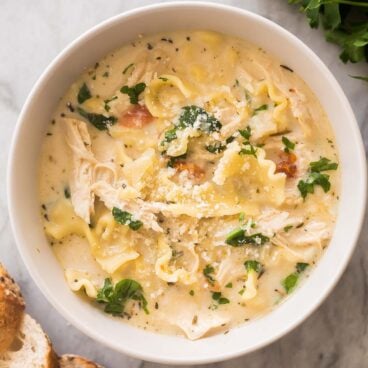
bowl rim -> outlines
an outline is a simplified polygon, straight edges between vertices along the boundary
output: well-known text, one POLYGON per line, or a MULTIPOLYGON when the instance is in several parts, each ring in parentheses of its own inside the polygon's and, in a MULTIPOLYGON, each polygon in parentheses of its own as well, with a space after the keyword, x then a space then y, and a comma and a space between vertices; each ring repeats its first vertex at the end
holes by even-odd
POLYGON ((28 95, 17 121, 11 141, 7 173, 8 204, 11 227, 18 250, 25 265, 32 278, 45 297, 60 314, 86 335, 103 344, 113 349, 127 354, 136 358, 166 364, 205 364, 234 358, 259 349, 270 344, 291 331, 315 311, 325 299, 338 282, 348 263, 355 248, 363 224, 367 194, 367 182, 366 159, 364 147, 357 122, 349 102, 342 89, 336 79, 327 67, 315 53, 297 37, 276 23, 260 15, 238 7, 203 1, 174 1, 161 3, 135 8, 113 16, 99 23, 86 31, 65 47, 53 60, 42 73, 28 95), (355 221, 355 231, 345 258, 339 269, 335 272, 328 285, 309 306, 308 310, 296 316, 294 320, 268 338, 254 344, 250 347, 227 352, 215 353, 214 355, 195 359, 182 357, 174 358, 162 357, 140 351, 125 348, 111 340, 107 340, 75 317, 70 311, 59 302, 55 295, 42 287, 43 281, 39 274, 31 266, 27 261, 27 257, 23 249, 22 242, 18 234, 19 228, 17 224, 15 200, 16 192, 13 185, 15 173, 15 159, 21 127, 26 119, 27 111, 32 104, 34 97, 47 81, 49 75, 76 49, 80 43, 92 38, 105 29, 130 17, 166 8, 181 8, 190 7, 199 8, 206 7, 240 14, 245 17, 251 18, 273 29, 303 49, 319 67, 321 72, 325 73, 339 98, 339 102, 343 104, 350 117, 350 124, 359 153, 359 163, 361 170, 361 186, 362 198, 355 221))

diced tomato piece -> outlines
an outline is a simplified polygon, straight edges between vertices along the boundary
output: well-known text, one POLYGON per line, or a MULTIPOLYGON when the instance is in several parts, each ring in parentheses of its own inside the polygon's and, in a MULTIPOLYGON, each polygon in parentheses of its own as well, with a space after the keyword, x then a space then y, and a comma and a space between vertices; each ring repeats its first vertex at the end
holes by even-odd
POLYGON ((192 179, 194 179, 197 181, 201 181, 204 177, 205 173, 204 170, 197 165, 193 163, 183 161, 179 161, 174 164, 174 168, 179 172, 186 171, 188 172, 188 176, 192 179))
POLYGON ((291 178, 295 177, 297 171, 297 167, 295 164, 297 158, 295 154, 291 152, 286 152, 282 151, 282 152, 279 156, 281 160, 276 165, 276 173, 283 173, 287 175, 287 177, 291 178))
POLYGON ((120 117, 119 122, 122 125, 126 127, 132 128, 136 128, 138 129, 150 123, 154 120, 154 118, 146 107, 145 105, 140 105, 138 104, 131 107, 120 117))

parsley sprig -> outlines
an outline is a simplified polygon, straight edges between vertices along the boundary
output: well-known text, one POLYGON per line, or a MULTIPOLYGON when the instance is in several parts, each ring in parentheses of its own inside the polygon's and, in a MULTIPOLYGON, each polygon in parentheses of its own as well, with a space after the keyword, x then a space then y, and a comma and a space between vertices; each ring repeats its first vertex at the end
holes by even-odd
MULTIPOLYGON (((321 22, 325 32, 326 40, 340 46, 342 50, 340 58, 345 64, 349 61, 354 63, 362 61, 368 61, 368 1, 336 0, 289 0, 289 4, 301 4, 301 12, 304 12, 312 28, 318 28, 321 22)), ((368 76, 358 78, 363 80, 368 81, 368 76)))
POLYGON ((287 294, 294 290, 297 285, 301 273, 304 272, 309 265, 308 263, 298 262, 295 266, 296 271, 290 274, 283 280, 282 279, 282 284, 287 294))
POLYGON ((132 214, 126 211, 123 211, 116 207, 115 206, 112 210, 113 218, 114 216, 115 221, 122 225, 126 225, 130 227, 131 229, 135 231, 142 227, 143 225, 142 221, 135 219, 134 219, 132 214))
POLYGON ((257 246, 262 245, 268 242, 270 238, 260 233, 256 233, 251 235, 246 235, 246 231, 242 228, 238 228, 229 233, 225 241, 228 245, 230 245, 234 247, 237 247, 245 245, 253 245, 257 246))

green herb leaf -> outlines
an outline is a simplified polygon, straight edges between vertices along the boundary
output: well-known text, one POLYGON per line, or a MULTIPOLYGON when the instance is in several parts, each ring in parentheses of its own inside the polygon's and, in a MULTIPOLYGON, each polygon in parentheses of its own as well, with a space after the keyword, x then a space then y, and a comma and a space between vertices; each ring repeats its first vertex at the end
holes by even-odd
POLYGON ((264 111, 268 109, 268 105, 266 104, 264 104, 258 107, 253 110, 253 115, 255 115, 259 112, 264 111))
POLYGON ((247 272, 254 271, 258 273, 260 273, 263 267, 262 268, 262 264, 255 260, 249 260, 245 261, 244 265, 247 271, 247 272))
POLYGON ((194 296, 195 293, 194 290, 190 290, 189 293, 189 295, 194 296))
POLYGON ((234 285, 230 282, 226 284, 225 287, 228 288, 232 288, 233 286, 234 285))
POLYGON ((209 264, 207 264, 203 270, 203 274, 211 285, 213 285, 215 281, 215 280, 212 275, 214 272, 215 271, 213 267, 209 264))
POLYGON ((134 219, 132 214, 128 212, 120 210, 119 208, 115 207, 112 210, 112 212, 113 216, 116 222, 123 225, 128 225, 131 229, 135 231, 139 229, 143 224, 140 220, 136 220, 134 219))
POLYGON ((229 299, 228 299, 224 297, 223 297, 221 292, 212 292, 212 299, 218 302, 218 304, 226 304, 230 303, 229 299))
POLYGON ((308 194, 313 194, 314 192, 314 188, 317 184, 323 188, 324 192, 328 192, 330 189, 331 185, 329 181, 329 176, 325 174, 317 173, 313 172, 315 173, 310 173, 308 178, 305 180, 300 180, 297 186, 304 200, 308 194))
POLYGON ((296 286, 298 282, 299 276, 299 274, 297 273, 293 273, 289 275, 282 281, 282 284, 285 290, 288 294, 295 289, 296 286))
POLYGON ((79 107, 77 107, 77 112, 83 117, 87 120, 95 127, 99 130, 108 130, 108 127, 116 123, 118 119, 114 116, 107 116, 100 114, 90 113, 79 107))
POLYGON ((288 225, 284 227, 284 231, 287 232, 294 227, 292 226, 294 225, 288 225))
POLYGON ((296 271, 299 273, 303 272, 309 265, 308 263, 298 262, 296 265, 296 271))
POLYGON ((96 300, 99 303, 105 304, 105 312, 110 314, 117 315, 122 315, 126 304, 130 299, 138 301, 147 315, 149 312, 147 306, 147 302, 143 294, 143 288, 137 281, 129 279, 124 279, 118 282, 114 287, 110 278, 104 280, 104 285, 98 292, 96 300))
POLYGON ((310 164, 310 168, 311 172, 319 173, 323 171, 334 170, 335 170, 338 168, 338 164, 336 163, 334 163, 330 160, 324 157, 321 157, 319 161, 311 162, 310 164))
POLYGON ((85 82, 80 88, 77 97, 78 103, 81 104, 92 97, 92 96, 88 87, 85 82))
POLYGON ((250 143, 248 142, 242 144, 244 145, 243 148, 239 152, 240 155, 250 155, 255 157, 256 159, 257 157, 257 148, 250 143))
POLYGON ((143 83, 139 83, 132 87, 128 87, 127 85, 123 86, 120 90, 121 93, 126 94, 129 96, 130 102, 132 104, 138 104, 139 96, 145 89, 146 88, 146 84, 142 82, 143 83))
POLYGON ((282 137, 282 142, 284 145, 285 146, 284 151, 288 153, 290 150, 294 150, 295 146, 295 143, 291 141, 285 136, 282 137))
POLYGON ((107 110, 107 113, 110 109, 109 103, 117 99, 118 98, 117 96, 113 96, 112 98, 104 100, 104 108, 106 112, 107 110))
POLYGON ((193 127, 196 122, 199 123, 199 130, 209 133, 221 130, 222 124, 213 116, 208 114, 204 109, 194 105, 190 105, 192 106, 187 106, 183 107, 179 120, 178 129, 184 129, 187 127, 193 127))
POLYGON ((240 228, 234 230, 229 234, 228 235, 225 241, 228 244, 232 246, 237 247, 242 246, 247 244, 251 245, 255 245, 257 246, 262 245, 269 241, 268 237, 260 233, 258 233, 251 235, 246 235, 244 230, 240 228))
POLYGON ((220 142, 214 142, 216 143, 205 146, 206 150, 211 153, 216 154, 223 152, 226 148, 226 145, 225 145, 220 142))
POLYGON ((368 82, 368 76, 364 77, 365 76, 354 76, 350 75, 350 77, 356 79, 361 80, 367 82, 368 82))
POLYGON ((251 130, 250 126, 247 126, 246 129, 242 130, 239 130, 240 135, 245 139, 246 139, 248 142, 251 136, 251 130))
POLYGON ((185 154, 174 157, 170 157, 167 164, 167 167, 173 168, 177 162, 183 161, 187 157, 187 153, 185 153, 185 154))

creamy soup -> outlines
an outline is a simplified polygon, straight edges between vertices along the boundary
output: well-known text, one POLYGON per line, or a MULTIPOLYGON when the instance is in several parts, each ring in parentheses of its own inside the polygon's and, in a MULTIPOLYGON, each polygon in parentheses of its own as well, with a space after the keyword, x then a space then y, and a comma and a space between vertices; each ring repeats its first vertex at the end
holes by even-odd
POLYGON ((290 67, 283 65, 263 50, 243 40, 207 31, 181 31, 145 37, 140 36, 134 41, 111 53, 84 72, 62 98, 45 135, 40 168, 40 197, 44 228, 50 243, 65 272, 65 278, 71 290, 87 296, 100 311, 116 317, 116 323, 126 322, 145 329, 196 339, 216 333, 225 333, 232 327, 271 311, 306 278, 330 241, 336 218, 339 187, 338 157, 329 121, 316 97, 290 67))

